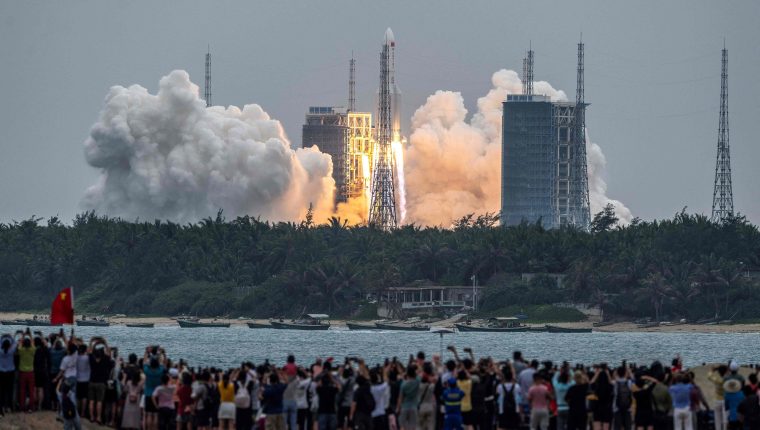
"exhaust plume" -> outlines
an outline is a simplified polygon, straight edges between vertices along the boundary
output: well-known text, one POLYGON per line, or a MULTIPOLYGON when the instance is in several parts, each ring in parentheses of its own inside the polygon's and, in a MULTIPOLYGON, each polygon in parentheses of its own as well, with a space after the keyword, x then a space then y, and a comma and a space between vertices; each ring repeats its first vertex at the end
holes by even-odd
POLYGON ((279 121, 272 119, 259 105, 251 104, 242 108, 214 106, 206 108, 204 100, 200 99, 198 86, 193 84, 185 71, 175 70, 160 80, 158 92, 155 96, 139 85, 112 87, 105 100, 105 104, 84 145, 86 162, 102 171, 97 182, 86 190, 82 203, 83 208, 128 219, 167 219, 182 222, 193 222, 215 214, 221 208, 228 216, 251 215, 274 221, 303 219, 310 204, 314 207, 315 219, 324 219, 332 213, 334 185, 331 157, 315 148, 292 149, 279 121))
MULTIPOLYGON (((461 93, 449 91, 438 91, 429 97, 424 105, 417 109, 412 118, 412 130, 406 155, 407 222, 423 225, 436 225, 448 227, 452 221, 471 213, 499 212, 500 208, 500 179, 502 104, 508 94, 521 94, 523 84, 515 71, 501 69, 492 75, 493 88, 477 102, 477 111, 468 122, 467 113, 461 93)), ((630 220, 630 211, 622 203, 606 198, 606 184, 601 176, 606 162, 599 146, 587 142, 590 198, 592 213, 600 210, 608 202, 614 203, 622 223, 630 220)), ((547 95, 557 101, 567 101, 567 96, 563 91, 554 89, 548 82, 539 81, 534 83, 534 93, 547 95)))

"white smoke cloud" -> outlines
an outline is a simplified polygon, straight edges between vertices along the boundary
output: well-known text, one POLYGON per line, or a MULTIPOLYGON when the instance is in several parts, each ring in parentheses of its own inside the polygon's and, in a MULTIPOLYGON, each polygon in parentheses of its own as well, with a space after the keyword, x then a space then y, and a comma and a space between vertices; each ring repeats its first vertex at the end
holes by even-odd
POLYGON ((607 198, 607 184, 603 177, 606 165, 606 159, 599 145, 591 141, 587 130, 586 135, 587 162, 589 182, 589 197, 592 216, 602 210, 606 205, 610 203, 614 205, 616 214, 620 220, 619 223, 625 225, 629 224, 633 217, 631 210, 618 200, 607 198))
POLYGON ((168 219, 184 222, 192 222, 214 214, 222 208, 227 216, 250 215, 269 220, 302 220, 311 202, 317 214, 327 215, 331 212, 335 185, 331 175, 332 165, 330 156, 322 153, 316 147, 293 150, 279 121, 273 119, 257 104, 246 105, 242 108, 214 106, 208 109, 199 97, 198 86, 192 83, 185 71, 175 70, 160 80, 158 93, 154 96, 138 84, 129 87, 113 86, 109 92, 99 118, 85 143, 85 158, 90 165, 102 170, 98 181, 87 190, 82 202, 83 208, 128 219, 168 219))
MULTIPOLYGON (((461 93, 449 91, 438 91, 429 97, 424 105, 417 109, 412 118, 412 131, 405 156, 407 195, 407 222, 416 224, 449 226, 452 221, 470 213, 496 212, 500 210, 500 179, 502 104, 508 94, 521 94, 523 85, 517 73, 510 70, 500 70, 492 75, 493 88, 477 102, 478 109, 469 122, 461 93)), ((607 201, 615 203, 620 220, 630 219, 630 211, 620 202, 606 198, 606 184, 601 177, 606 162, 597 144, 587 145, 589 150, 590 198, 593 208, 603 206, 607 201)), ((534 82, 534 93, 546 95, 556 101, 564 101, 568 98, 563 91, 554 89, 547 81, 534 82)))

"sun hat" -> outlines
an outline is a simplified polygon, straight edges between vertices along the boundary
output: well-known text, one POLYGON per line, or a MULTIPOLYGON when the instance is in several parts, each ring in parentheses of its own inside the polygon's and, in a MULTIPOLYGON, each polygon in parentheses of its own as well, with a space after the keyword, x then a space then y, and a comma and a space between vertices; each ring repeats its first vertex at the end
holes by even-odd
POLYGON ((725 392, 728 393, 736 393, 742 390, 742 385, 740 381, 736 379, 730 379, 726 381, 725 380, 723 387, 725 392))

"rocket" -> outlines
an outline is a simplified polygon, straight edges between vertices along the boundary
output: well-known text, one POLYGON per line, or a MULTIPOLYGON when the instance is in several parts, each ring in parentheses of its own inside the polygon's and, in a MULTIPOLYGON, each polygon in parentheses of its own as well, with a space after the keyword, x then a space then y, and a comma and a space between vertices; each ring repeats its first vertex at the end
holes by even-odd
POLYGON ((391 115, 392 137, 393 142, 401 142, 401 93, 395 81, 395 38, 391 28, 387 28, 384 38, 384 47, 388 47, 387 51, 389 56, 388 60, 389 70, 389 90, 391 101, 391 115))

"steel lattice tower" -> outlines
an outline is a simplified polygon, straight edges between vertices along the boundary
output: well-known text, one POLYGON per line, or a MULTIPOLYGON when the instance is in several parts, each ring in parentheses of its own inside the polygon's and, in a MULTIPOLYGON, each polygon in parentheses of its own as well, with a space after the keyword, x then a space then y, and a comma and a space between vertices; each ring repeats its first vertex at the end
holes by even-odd
POLYGON ((210 68, 211 64, 210 45, 207 52, 205 59, 205 84, 204 95, 206 102, 206 106, 209 107, 212 105, 211 82, 210 68))
POLYGON ((588 183, 587 161, 585 127, 585 110, 587 105, 585 101, 584 66, 584 51, 585 45, 581 40, 578 45, 576 101, 575 111, 574 144, 571 150, 571 173, 572 177, 571 196, 571 222, 575 225, 585 229, 589 227, 591 218, 588 183))
POLYGON ((351 112, 355 111, 355 104, 356 100, 355 95, 355 60, 353 57, 353 51, 352 53, 352 57, 350 61, 349 82, 349 94, 348 107, 348 111, 351 112))
POLYGON ((730 155, 728 110, 727 101, 728 96, 727 71, 727 50, 724 45, 722 52, 722 65, 719 121, 717 150, 711 220, 715 222, 722 221, 734 215, 730 155))
POLYGON ((386 39, 380 55, 380 82, 378 108, 378 115, 376 129, 376 152, 371 189, 371 198, 369 218, 369 223, 386 230, 397 227, 394 174, 395 168, 391 147, 392 139, 391 85, 391 61, 393 41, 388 39, 388 33, 386 33, 386 39))

